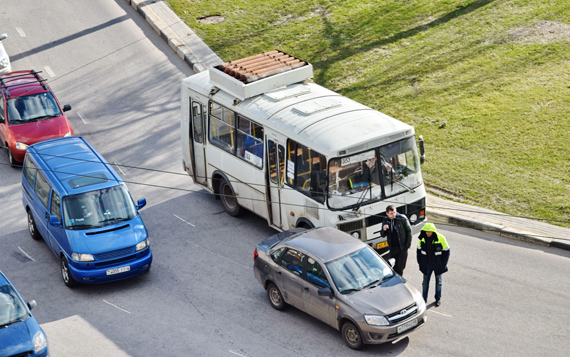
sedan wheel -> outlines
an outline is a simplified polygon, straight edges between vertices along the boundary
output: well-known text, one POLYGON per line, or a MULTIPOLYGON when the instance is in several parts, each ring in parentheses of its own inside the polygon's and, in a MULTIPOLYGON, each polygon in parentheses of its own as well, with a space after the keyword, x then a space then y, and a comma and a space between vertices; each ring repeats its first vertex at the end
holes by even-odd
POLYGON ((348 347, 352 349, 358 350, 362 348, 364 344, 363 343, 360 332, 354 324, 350 322, 345 322, 342 327, 342 336, 344 340, 348 347))
POLYGON ((27 211, 28 229, 31 236, 34 240, 39 240, 41 237, 40 233, 37 230, 33 216, 30 210, 27 211))
POLYGON ((284 301, 283 297, 279 289, 275 284, 271 283, 270 283, 267 290, 267 293, 271 306, 277 310, 282 310, 285 308, 286 304, 284 301))
POLYGON ((62 256, 61 261, 61 269, 62 277, 66 286, 70 287, 71 288, 79 284, 78 283, 71 275, 68 263, 65 257, 62 256))

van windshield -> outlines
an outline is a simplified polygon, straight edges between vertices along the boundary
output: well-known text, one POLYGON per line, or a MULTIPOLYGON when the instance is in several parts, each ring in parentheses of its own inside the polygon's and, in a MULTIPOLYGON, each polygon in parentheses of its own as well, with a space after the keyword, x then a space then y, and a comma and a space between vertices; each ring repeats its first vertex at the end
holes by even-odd
POLYGON ((76 230, 93 229, 115 224, 122 221, 130 220, 136 216, 136 209, 127 189, 124 185, 119 185, 112 187, 64 197, 63 200, 63 212, 65 225, 67 229, 76 230))

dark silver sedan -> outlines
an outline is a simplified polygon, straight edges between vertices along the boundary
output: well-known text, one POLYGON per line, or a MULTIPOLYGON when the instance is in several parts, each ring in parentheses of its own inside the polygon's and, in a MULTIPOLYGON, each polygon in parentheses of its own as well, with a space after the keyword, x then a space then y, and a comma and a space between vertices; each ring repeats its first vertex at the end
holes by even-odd
POLYGON ((288 304, 294 306, 339 330, 345 342, 350 348, 359 349, 365 344, 378 344, 398 339, 423 325, 426 320, 426 306, 420 292, 413 287, 391 269, 389 265, 369 246, 346 233, 333 228, 326 227, 302 231, 287 231, 271 236, 257 246, 254 252, 254 274, 259 283, 266 289, 270 304, 277 310, 282 310, 288 304))

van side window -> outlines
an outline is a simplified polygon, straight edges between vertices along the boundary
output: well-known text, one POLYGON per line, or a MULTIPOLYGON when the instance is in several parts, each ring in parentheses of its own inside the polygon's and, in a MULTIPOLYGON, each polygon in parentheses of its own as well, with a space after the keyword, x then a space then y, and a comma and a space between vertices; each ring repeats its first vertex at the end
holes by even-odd
POLYGON ((209 126, 210 130, 209 135, 209 140, 215 145, 233 154, 235 151, 235 140, 234 136, 235 116, 234 112, 215 103, 210 103, 209 120, 209 126))
POLYGON ((36 172, 37 170, 35 165, 31 159, 30 156, 26 156, 26 158, 24 166, 24 176, 26 180, 27 180, 31 187, 34 187, 34 183, 36 172))
POLYGON ((50 190, 50 185, 41 173, 40 172, 37 176, 37 180, 35 188, 35 193, 46 208, 48 207, 48 202, 50 190))
POLYGON ((51 204, 50 207, 50 215, 54 215, 57 216, 59 221, 61 222, 61 212, 60 199, 56 192, 52 190, 51 204))
POLYGON ((288 140, 287 177, 287 182, 292 186, 306 193, 311 197, 320 202, 324 202, 324 194, 326 186, 326 159, 323 155, 318 153, 313 150, 291 140, 288 140))
POLYGON ((238 116, 237 145, 237 156, 258 167, 259 168, 263 168, 263 153, 264 145, 263 140, 264 130, 262 126, 247 119, 239 115, 238 116))

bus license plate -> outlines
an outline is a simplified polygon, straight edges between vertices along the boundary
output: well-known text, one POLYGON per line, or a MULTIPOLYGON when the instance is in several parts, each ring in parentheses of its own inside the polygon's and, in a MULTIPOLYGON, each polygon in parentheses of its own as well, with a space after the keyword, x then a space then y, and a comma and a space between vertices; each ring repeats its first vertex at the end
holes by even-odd
POLYGON ((384 242, 377 243, 376 249, 378 249, 383 248, 388 246, 388 242, 386 241, 384 242))
POLYGON ((124 272, 126 272, 130 271, 130 266, 125 266, 123 267, 111 269, 106 271, 106 275, 112 275, 124 272))
POLYGON ((397 327, 397 333, 399 334, 410 329, 414 327, 418 324, 418 322, 417 318, 413 320, 406 323, 402 325, 397 327))

